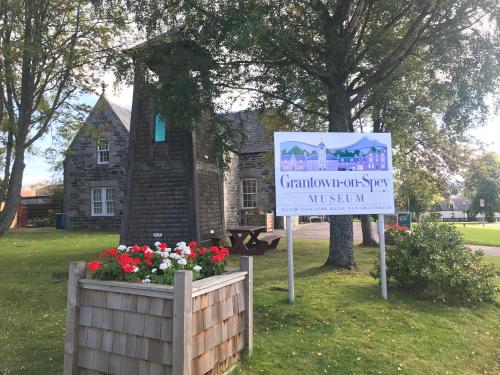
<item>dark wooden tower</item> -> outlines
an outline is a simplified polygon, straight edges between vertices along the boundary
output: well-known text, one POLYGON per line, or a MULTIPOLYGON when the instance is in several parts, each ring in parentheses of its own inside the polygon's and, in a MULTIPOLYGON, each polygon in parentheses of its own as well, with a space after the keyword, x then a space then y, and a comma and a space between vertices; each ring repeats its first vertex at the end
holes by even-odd
MULTIPOLYGON (((169 71, 169 61, 164 52, 175 45, 176 50, 188 50, 193 47, 192 43, 180 42, 168 42, 163 40, 147 43, 127 51, 134 58, 135 70, 134 87, 129 142, 127 187, 120 238, 122 244, 149 244, 159 241, 164 241, 171 245, 177 242, 195 240, 203 243, 214 237, 221 236, 224 230, 223 203, 223 175, 217 165, 211 140, 212 128, 210 121, 203 116, 190 127, 176 125, 175 117, 165 121, 159 113, 161 106, 154 93, 167 75, 162 73, 169 71)), ((196 69, 186 61, 185 72, 189 77, 196 69)), ((182 56, 190 56, 189 52, 182 56)))

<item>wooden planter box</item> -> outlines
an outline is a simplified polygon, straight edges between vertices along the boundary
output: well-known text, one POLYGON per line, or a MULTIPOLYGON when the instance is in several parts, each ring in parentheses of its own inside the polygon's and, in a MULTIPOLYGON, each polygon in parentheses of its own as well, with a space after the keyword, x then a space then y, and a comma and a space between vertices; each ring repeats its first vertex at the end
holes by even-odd
POLYGON ((273 232, 274 226, 274 214, 272 213, 263 213, 259 214, 253 213, 247 213, 249 214, 245 214, 246 221, 246 225, 257 226, 264 226, 267 228, 263 231, 265 232, 273 232))
POLYGON ((145 375, 186 374, 219 374, 238 361, 243 351, 251 354, 253 343, 253 262, 251 257, 241 257, 240 269, 229 271, 221 275, 193 282, 191 271, 180 271, 175 274, 175 286, 95 280, 85 278, 85 262, 70 263, 68 290, 66 333, 64 362, 64 375, 77 374, 87 375, 108 374, 145 375))

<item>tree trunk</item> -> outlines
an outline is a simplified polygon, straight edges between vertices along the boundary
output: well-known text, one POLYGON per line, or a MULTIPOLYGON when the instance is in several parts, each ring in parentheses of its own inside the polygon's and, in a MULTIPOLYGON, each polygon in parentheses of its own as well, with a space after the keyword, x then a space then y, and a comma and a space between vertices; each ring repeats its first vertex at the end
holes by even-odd
MULTIPOLYGON (((351 269, 356 266, 353 251, 353 230, 352 215, 330 216, 330 240, 329 253, 326 264, 334 267, 351 269)), ((336 84, 337 89, 333 90, 328 96, 329 108, 329 132, 350 132, 350 112, 349 99, 342 85, 336 84)))
POLYGON ((378 244, 373 235, 372 224, 372 220, 371 215, 361 215, 361 225, 363 240, 362 245, 364 246, 368 246, 373 247, 378 246, 378 244))
POLYGON ((8 137, 6 147, 5 161, 4 174, 3 187, 2 185, 3 192, 6 196, 8 190, 8 186, 10 178, 10 173, 12 157, 12 152, 14 140, 14 133, 10 127, 9 128, 8 133, 8 137))
POLYGON ((22 186, 23 174, 25 166, 24 161, 24 150, 17 150, 23 146, 16 144, 16 155, 18 155, 14 160, 13 166, 8 187, 4 209, 0 214, 0 237, 2 237, 9 229, 14 219, 17 212, 17 208, 20 202, 21 198, 20 194, 22 186))

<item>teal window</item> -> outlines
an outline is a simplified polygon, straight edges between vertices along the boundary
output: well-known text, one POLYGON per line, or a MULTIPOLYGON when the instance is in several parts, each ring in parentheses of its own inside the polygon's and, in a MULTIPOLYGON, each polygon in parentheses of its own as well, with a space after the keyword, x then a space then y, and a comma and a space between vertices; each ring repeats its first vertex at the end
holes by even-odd
POLYGON ((166 142, 167 140, 167 126, 166 122, 162 119, 159 113, 156 113, 155 120, 155 125, 154 129, 155 129, 154 137, 154 141, 157 142, 166 142))

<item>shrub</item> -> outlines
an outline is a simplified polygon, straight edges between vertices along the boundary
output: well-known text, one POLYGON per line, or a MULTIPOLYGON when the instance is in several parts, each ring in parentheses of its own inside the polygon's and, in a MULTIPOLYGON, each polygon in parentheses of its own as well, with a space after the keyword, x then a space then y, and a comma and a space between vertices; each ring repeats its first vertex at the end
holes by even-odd
MULTIPOLYGON (((452 225, 428 221, 423 221, 414 228, 410 236, 396 235, 396 245, 386 249, 387 276, 388 280, 394 279, 400 288, 416 293, 424 297, 442 301, 443 303, 469 305, 492 300, 495 296, 496 288, 494 284, 495 274, 492 265, 483 264, 484 253, 473 251, 464 245, 460 232, 452 225)), ((380 278, 380 267, 377 263, 371 274, 376 278, 380 278)))
POLYGON ((123 245, 101 252, 99 259, 89 262, 87 266, 93 277, 102 280, 113 280, 135 282, 168 284, 173 285, 174 273, 179 270, 193 270, 193 280, 200 279, 220 274, 224 272, 226 262, 225 258, 229 255, 227 248, 221 247, 199 248, 196 242, 185 243, 185 242, 178 243, 175 247, 169 248, 166 244, 157 242, 153 251, 148 245, 140 246, 136 245, 127 247, 123 245))

